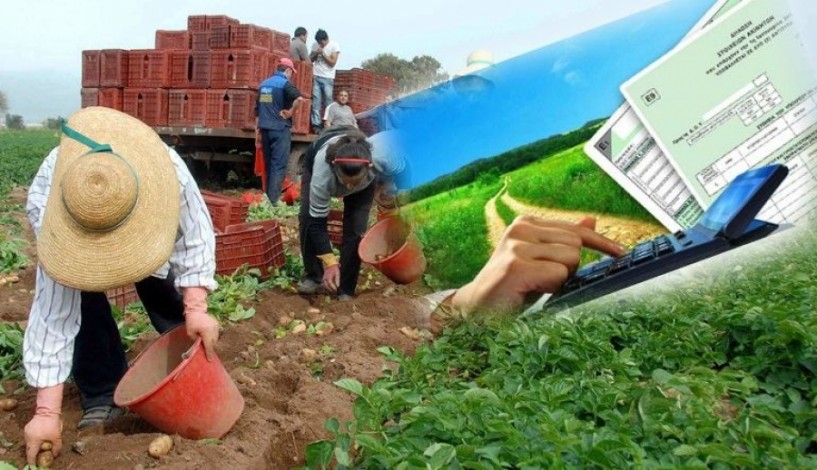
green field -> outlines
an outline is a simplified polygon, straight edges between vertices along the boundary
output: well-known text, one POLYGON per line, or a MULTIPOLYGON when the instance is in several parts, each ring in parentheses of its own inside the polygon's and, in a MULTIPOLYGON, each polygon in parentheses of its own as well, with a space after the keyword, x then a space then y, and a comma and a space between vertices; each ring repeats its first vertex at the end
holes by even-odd
POLYGON ((355 419, 349 423, 326 422, 336 439, 314 443, 306 452, 313 469, 332 458, 346 464, 337 468, 528 469, 638 468, 657 469, 817 468, 817 286, 812 282, 817 272, 817 236, 812 232, 780 244, 751 264, 742 264, 687 283, 671 293, 621 302, 595 302, 564 316, 543 316, 469 323, 447 331, 432 344, 420 347, 413 357, 404 357, 385 347, 380 351, 400 367, 367 388, 353 381, 340 381, 335 384, 359 396, 354 407, 355 419))
POLYGON ((28 130, 24 131, 0 131, 0 198, 4 197, 14 185, 27 187, 31 182, 40 164, 49 151, 59 144, 59 139, 55 131, 47 130, 28 130))
POLYGON ((501 188, 501 183, 497 182, 489 185, 482 185, 475 183, 444 193, 433 196, 408 206, 404 212, 414 223, 428 262, 426 281, 434 289, 457 287, 471 280, 475 274, 487 260, 490 254, 484 210, 485 203, 501 188))
POLYGON ((582 146, 577 146, 508 174, 510 178, 509 193, 514 198, 535 206, 594 212, 612 214, 638 220, 657 223, 651 215, 590 159, 585 155, 582 146))

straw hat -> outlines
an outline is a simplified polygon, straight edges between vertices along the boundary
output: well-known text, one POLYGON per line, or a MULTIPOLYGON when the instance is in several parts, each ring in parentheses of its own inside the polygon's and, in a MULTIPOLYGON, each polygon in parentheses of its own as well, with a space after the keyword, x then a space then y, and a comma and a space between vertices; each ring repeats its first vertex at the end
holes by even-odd
POLYGON ((152 129, 135 118, 110 108, 88 107, 73 114, 64 126, 37 247, 39 260, 46 272, 56 281, 66 286, 87 291, 103 291, 144 279, 160 268, 170 257, 177 233, 179 220, 180 192, 176 170, 165 145, 152 129))

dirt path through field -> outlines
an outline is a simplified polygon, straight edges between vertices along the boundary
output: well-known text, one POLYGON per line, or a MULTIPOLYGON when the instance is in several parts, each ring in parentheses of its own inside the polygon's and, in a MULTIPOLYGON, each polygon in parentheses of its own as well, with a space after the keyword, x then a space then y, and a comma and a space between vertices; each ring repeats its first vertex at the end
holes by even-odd
POLYGON ((663 226, 646 222, 603 214, 581 211, 572 211, 531 206, 515 199, 506 192, 501 196, 502 202, 519 215, 534 215, 548 219, 554 219, 570 221, 577 221, 588 215, 596 217, 597 221, 597 231, 602 234, 626 246, 631 246, 639 242, 667 232, 663 226))
POLYGON ((486 221, 488 229, 488 240, 491 246, 494 247, 498 244, 500 238, 506 227, 506 224, 499 214, 496 207, 496 200, 507 190, 507 180, 498 193, 487 202, 484 209, 486 221))

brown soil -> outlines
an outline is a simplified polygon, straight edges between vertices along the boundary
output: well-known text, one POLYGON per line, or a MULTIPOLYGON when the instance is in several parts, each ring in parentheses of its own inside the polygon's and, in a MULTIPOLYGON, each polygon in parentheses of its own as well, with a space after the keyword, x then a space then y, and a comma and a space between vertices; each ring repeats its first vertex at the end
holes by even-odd
MULTIPOLYGON (((387 345, 410 354, 419 343, 399 331, 401 327, 422 328, 426 326, 419 313, 417 296, 425 292, 422 285, 396 286, 377 273, 364 268, 360 284, 369 284, 354 301, 340 303, 325 296, 307 298, 278 290, 263 291, 252 305, 258 313, 248 321, 226 326, 218 346, 219 357, 236 382, 246 401, 246 407, 236 426, 219 442, 197 442, 174 436, 175 446, 168 456, 155 459, 147 455, 148 444, 160 433, 135 415, 129 414, 105 427, 78 432, 75 428, 81 413, 78 392, 72 383, 67 386, 63 409, 64 431, 64 448, 53 469, 140 469, 148 468, 189 469, 276 469, 304 465, 304 449, 310 442, 329 436, 323 426, 326 418, 335 417, 342 421, 352 419, 353 396, 331 384, 341 378, 354 378, 364 383, 370 383, 380 377, 384 362, 376 348, 387 345), (330 334, 320 337, 304 333, 276 339, 273 332, 282 316, 301 319, 309 323, 330 322, 335 326, 330 334), (301 351, 307 348, 318 352, 326 344, 334 351, 306 361, 301 351), (70 449, 80 440, 85 449, 82 455, 70 449), (319 309, 321 313, 308 313, 311 306, 319 309)), ((0 460, 21 463, 24 459, 23 428, 33 413, 35 394, 33 389, 25 389, 17 397, 21 403, 14 411, 0 413, 0 460)), ((29 267, 20 273, 20 283, 0 288, 0 321, 26 321, 34 287, 34 267, 29 267)), ((132 358, 157 336, 152 333, 137 342, 130 354, 132 358)), ((8 395, 17 387, 16 383, 5 384, 8 395)), ((292 235, 292 222, 288 221, 285 235, 292 235)), ((18 190, 14 195, 15 201, 26 196, 18 190)), ((34 240, 26 223, 26 238, 34 240)))

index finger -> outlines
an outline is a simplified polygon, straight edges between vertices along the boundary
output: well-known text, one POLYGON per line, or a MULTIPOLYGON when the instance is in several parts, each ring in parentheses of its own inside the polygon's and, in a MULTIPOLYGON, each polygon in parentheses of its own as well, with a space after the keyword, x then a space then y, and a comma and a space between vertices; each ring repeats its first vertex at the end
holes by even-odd
POLYGON ((622 246, 616 242, 588 228, 580 226, 573 226, 571 230, 582 238, 582 246, 599 251, 612 256, 619 256, 624 254, 627 250, 622 246))
POLYGON ((29 465, 36 465, 36 461, 40 448, 42 441, 38 440, 36 441, 26 442, 26 455, 27 461, 29 465))

